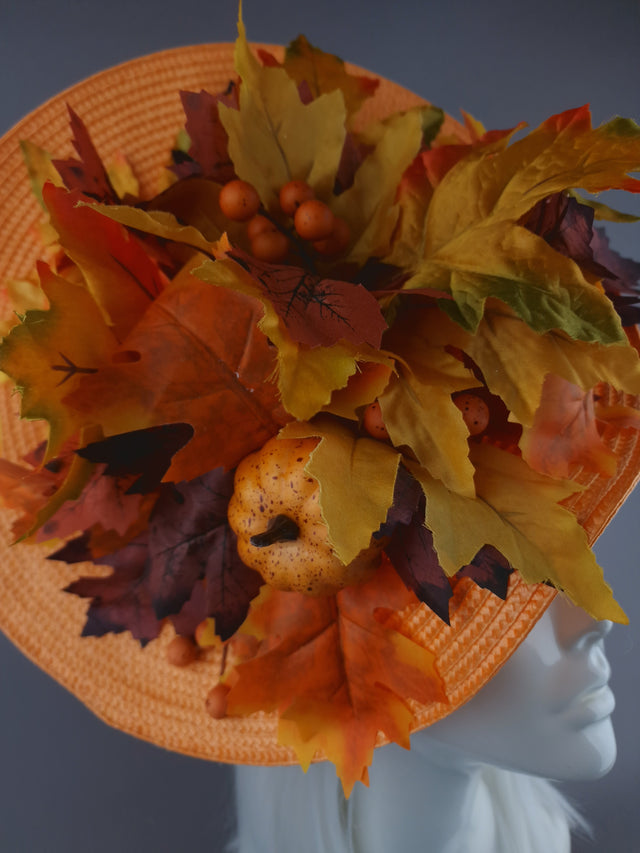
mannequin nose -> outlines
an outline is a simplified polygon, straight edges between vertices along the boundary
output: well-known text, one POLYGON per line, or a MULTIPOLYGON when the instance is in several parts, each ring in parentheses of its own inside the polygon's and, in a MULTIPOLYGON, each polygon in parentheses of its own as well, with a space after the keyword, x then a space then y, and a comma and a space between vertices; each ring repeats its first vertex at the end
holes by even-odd
POLYGON ((552 604, 554 629, 559 646, 565 649, 588 647, 603 639, 612 629, 613 623, 607 620, 597 621, 562 595, 558 595, 552 604))

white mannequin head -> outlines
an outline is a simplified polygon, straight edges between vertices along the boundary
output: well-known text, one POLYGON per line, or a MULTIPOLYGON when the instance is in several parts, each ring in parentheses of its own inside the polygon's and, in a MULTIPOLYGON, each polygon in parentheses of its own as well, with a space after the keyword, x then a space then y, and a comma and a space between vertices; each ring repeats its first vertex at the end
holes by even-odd
POLYGON ((582 780, 598 778, 612 767, 617 753, 610 715, 614 705, 613 695, 606 685, 610 671, 602 643, 612 624, 596 622, 559 595, 512 657, 477 695, 447 718, 413 735, 410 752, 393 745, 376 750, 370 774, 370 789, 357 785, 349 801, 344 801, 333 767, 326 763, 312 765, 305 779, 299 768, 238 768, 236 773, 239 826, 238 853, 269 850, 287 853, 303 849, 320 853, 383 853, 394 848, 409 853, 428 850, 432 853, 511 853, 514 849, 529 853, 562 853, 569 850, 569 827, 582 821, 545 779, 582 780))
POLYGON ((612 628, 611 622, 597 622, 559 594, 510 659, 482 690, 458 711, 412 737, 412 749, 419 753, 429 749, 428 741, 433 740, 451 747, 470 761, 478 761, 514 771, 562 781, 595 779, 609 771, 616 760, 616 743, 610 716, 615 704, 613 695, 607 684, 611 669, 604 653, 604 638, 612 628))

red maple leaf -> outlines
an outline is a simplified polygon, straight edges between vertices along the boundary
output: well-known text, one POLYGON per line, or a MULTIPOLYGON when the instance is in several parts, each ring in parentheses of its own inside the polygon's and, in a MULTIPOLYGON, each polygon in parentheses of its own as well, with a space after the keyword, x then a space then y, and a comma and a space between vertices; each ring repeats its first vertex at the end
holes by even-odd
POLYGON ((229 256, 250 273, 268 296, 271 303, 294 341, 311 347, 320 346, 328 347, 342 340, 356 345, 365 343, 376 348, 380 347, 383 333, 387 326, 377 301, 362 285, 351 282, 327 279, 298 267, 265 263, 238 249, 234 249, 229 256))

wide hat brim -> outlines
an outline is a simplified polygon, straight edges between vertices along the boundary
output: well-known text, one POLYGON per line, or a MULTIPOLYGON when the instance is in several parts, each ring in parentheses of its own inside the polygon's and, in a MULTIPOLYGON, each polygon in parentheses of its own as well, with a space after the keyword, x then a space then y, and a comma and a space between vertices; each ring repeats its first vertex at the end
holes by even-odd
MULTIPOLYGON (((214 720, 206 713, 204 699, 220 673, 220 652, 212 649, 188 667, 179 668, 167 663, 165 650, 174 633, 170 626, 144 649, 129 634, 82 638, 87 602, 62 591, 77 576, 111 571, 89 564, 74 566, 46 560, 46 552, 39 546, 10 545, 11 512, 0 512, 0 629, 32 660, 110 725, 170 750, 216 761, 265 765, 295 763, 294 753, 277 742, 277 715, 271 714, 214 720)), ((32 193, 18 143, 26 138, 61 157, 72 155, 66 104, 71 105, 87 125, 98 150, 105 158, 124 151, 132 165, 146 197, 153 194, 183 120, 179 90, 220 92, 233 76, 233 44, 213 44, 168 50, 131 61, 94 76, 60 94, 30 114, 0 140, 0 276, 3 281, 25 277, 40 253, 35 228, 42 214, 32 193)), ((435 652, 450 702, 416 707, 416 728, 422 728, 450 713, 474 695, 508 659, 547 607, 556 592, 545 585, 527 585, 514 572, 506 602, 466 580, 457 585, 450 627, 423 606, 408 614, 402 631, 435 652)), ((640 442, 636 430, 605 437, 619 459, 618 472, 613 479, 587 473, 578 479, 586 487, 573 501, 573 507, 593 543, 632 489, 640 473, 640 442)), ((2 456, 17 462, 44 438, 43 425, 18 419, 19 398, 7 381, 0 386, 2 456)), ((412 106, 422 99, 388 81, 384 81, 365 109, 362 120, 412 106)), ((0 312, 5 315, 10 305, 3 290, 0 294, 0 312)))

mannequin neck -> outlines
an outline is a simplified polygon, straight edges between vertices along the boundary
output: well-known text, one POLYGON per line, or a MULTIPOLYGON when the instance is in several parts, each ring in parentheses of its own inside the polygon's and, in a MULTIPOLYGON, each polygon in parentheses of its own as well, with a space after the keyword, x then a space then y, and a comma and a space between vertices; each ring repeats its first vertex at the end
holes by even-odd
POLYGON ((357 785, 352 795, 352 832, 356 853, 386 853, 390 850, 401 850, 405 853, 469 853, 512 853, 516 849, 522 853, 570 853, 570 813, 562 798, 548 782, 475 762, 453 748, 428 737, 414 741, 411 753, 395 746, 386 747, 376 752, 368 791, 357 785))
POLYGON ((465 853, 471 849, 476 853, 497 853, 494 811, 490 797, 482 777, 481 766, 464 759, 448 747, 434 743, 427 757, 392 746, 376 751, 369 790, 356 786, 353 793, 353 830, 358 842, 357 850, 378 853, 395 849, 408 853, 423 853, 427 850, 436 850, 445 853, 465 853))

